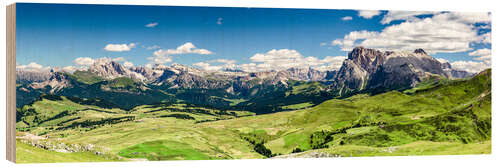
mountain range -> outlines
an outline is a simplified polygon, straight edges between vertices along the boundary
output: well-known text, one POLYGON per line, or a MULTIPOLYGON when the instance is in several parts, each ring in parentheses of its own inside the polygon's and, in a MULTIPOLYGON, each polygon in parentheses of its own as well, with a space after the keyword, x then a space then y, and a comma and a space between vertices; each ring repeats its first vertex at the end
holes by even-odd
POLYGON ((447 79, 453 79, 471 77, 473 74, 453 69, 449 63, 442 63, 430 56, 422 49, 418 49, 412 52, 404 51, 383 51, 361 47, 355 47, 348 55, 339 70, 318 71, 312 68, 292 68, 280 71, 247 72, 236 69, 228 69, 221 71, 208 71, 180 64, 174 64, 167 66, 158 64, 151 67, 132 67, 128 68, 117 62, 106 60, 97 61, 85 70, 81 70, 70 73, 52 70, 48 71, 29 71, 17 70, 16 75, 18 107, 31 103, 43 94, 50 94, 93 99, 100 99, 124 109, 130 109, 138 105, 160 103, 175 103, 180 102, 189 103, 222 109, 236 109, 247 110, 257 113, 268 113, 282 110, 284 105, 308 103, 312 105, 317 104, 327 99, 344 97, 359 93, 380 93, 392 90, 404 90, 414 87, 430 78, 447 79))

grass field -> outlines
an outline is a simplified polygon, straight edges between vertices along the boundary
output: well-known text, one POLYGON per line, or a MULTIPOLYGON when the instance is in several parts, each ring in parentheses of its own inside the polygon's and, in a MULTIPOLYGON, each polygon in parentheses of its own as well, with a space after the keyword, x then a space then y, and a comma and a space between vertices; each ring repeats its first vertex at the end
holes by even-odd
POLYGON ((491 154, 491 141, 480 142, 476 143, 465 144, 458 142, 442 142, 420 141, 415 142, 398 146, 388 147, 376 147, 364 146, 350 145, 338 146, 325 149, 321 149, 308 151, 291 155, 280 156, 283 158, 286 157, 288 158, 293 157, 297 158, 300 157, 311 157, 311 154, 316 153, 326 153, 332 156, 339 157, 353 157, 376 156, 406 156, 439 155, 457 155, 480 154, 491 154))
MULTIPOLYGON (((309 108, 269 114, 257 115, 244 111, 220 110, 185 104, 166 104, 138 106, 128 111, 112 108, 104 108, 76 103, 65 97, 40 100, 19 110, 23 115, 18 122, 18 131, 45 137, 52 143, 81 144, 91 144, 103 149, 109 157, 120 157, 125 161, 138 159, 159 160, 231 159, 263 158, 277 156, 288 156, 305 157, 314 152, 324 152, 332 155, 349 156, 429 155, 470 154, 487 154, 491 152, 491 71, 486 71, 471 79, 427 84, 405 92, 393 91, 371 96, 362 94, 343 99, 332 99, 309 108)), ((19 162, 58 162, 66 156, 71 160, 78 154, 84 154, 82 161, 104 161, 103 156, 91 155, 84 153, 61 153, 21 144, 19 148, 19 162), (39 152, 55 157, 43 159, 43 156, 31 156, 39 152)), ((302 107, 306 104, 296 104, 293 108, 302 107)))
POLYGON ((92 153, 88 152, 63 153, 59 152, 51 151, 40 148, 34 147, 18 141, 16 141, 16 163, 42 163, 65 162, 91 162, 114 161, 122 161, 115 157, 110 156, 106 156, 96 155, 92 153))
POLYGON ((193 148, 187 143, 183 143, 174 141, 162 140, 155 140, 157 141, 144 142, 124 149, 119 152, 119 155, 124 157, 131 158, 145 158, 149 160, 164 160, 179 159, 192 160, 209 159, 209 157, 203 153, 199 152, 193 148))

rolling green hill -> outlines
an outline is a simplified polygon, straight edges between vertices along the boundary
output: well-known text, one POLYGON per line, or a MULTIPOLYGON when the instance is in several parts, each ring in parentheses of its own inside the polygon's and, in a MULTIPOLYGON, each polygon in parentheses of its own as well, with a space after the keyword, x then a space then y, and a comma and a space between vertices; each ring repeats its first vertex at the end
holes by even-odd
MULTIPOLYGON (((313 157, 319 153, 329 157, 346 156, 428 155, 451 154, 491 154, 491 70, 487 70, 468 80, 433 81, 405 92, 394 91, 373 95, 359 94, 348 98, 328 100, 313 106, 307 104, 289 107, 303 109, 269 114, 255 115, 251 112, 238 110, 224 110, 185 103, 161 103, 137 106, 129 110, 114 108, 103 108, 66 97, 46 96, 31 104, 18 109, 19 114, 17 127, 19 140, 42 143, 39 147, 25 146, 21 149, 35 149, 46 148, 49 152, 58 143, 95 146, 96 150, 109 157, 126 160, 166 160, 189 159, 230 159, 280 157, 313 157), (29 139, 27 134, 36 135, 36 139, 29 139)), ((30 151, 20 151, 19 162, 38 162, 43 160, 29 157, 30 151)), ((292 88, 291 94, 309 89, 316 90, 320 85, 313 85, 292 88)), ((102 160, 95 157, 96 162, 102 160)), ((237 103, 243 105, 245 101, 237 103)))

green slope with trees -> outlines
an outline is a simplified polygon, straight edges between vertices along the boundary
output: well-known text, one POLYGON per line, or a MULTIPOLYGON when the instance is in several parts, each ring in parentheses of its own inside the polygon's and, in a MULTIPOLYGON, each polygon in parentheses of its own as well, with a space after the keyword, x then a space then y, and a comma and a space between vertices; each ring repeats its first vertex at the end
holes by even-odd
MULTIPOLYGON (((324 153, 333 157, 338 156, 434 155, 445 154, 486 154, 491 152, 491 70, 487 70, 468 80, 454 80, 424 83, 412 90, 394 91, 373 95, 359 94, 348 98, 327 100, 314 106, 308 106, 298 110, 257 115, 247 111, 213 108, 186 103, 161 103, 138 106, 128 110, 111 107, 105 108, 97 106, 98 102, 81 102, 86 100, 55 96, 44 96, 31 104, 18 109, 19 115, 17 125, 18 137, 31 142, 35 140, 40 143, 93 144, 104 155, 121 158, 125 160, 227 159, 279 157, 285 156, 298 157, 307 157, 318 152, 324 153), (36 135, 41 139, 25 139, 26 134, 36 135)), ((292 88, 291 93, 309 92, 307 87, 292 88)), ((26 149, 53 148, 53 144, 40 147, 22 147, 26 149)), ((42 160, 30 159, 21 162, 34 162, 42 160)), ((313 91, 321 85, 311 85, 313 91)), ((28 150, 21 154, 30 154, 28 150)), ((18 157, 29 157, 25 155, 18 157)))

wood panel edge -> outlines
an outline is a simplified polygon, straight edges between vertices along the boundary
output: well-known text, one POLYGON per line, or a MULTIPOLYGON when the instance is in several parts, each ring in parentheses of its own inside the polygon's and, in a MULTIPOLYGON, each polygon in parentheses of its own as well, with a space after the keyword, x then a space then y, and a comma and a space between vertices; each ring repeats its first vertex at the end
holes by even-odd
POLYGON ((15 128, 16 120, 16 93, 15 91, 16 69, 15 65, 16 61, 16 3, 7 6, 6 15, 6 22, 7 20, 6 29, 6 64, 7 79, 6 102, 6 140, 6 156, 7 160, 16 163, 16 132, 15 128))

